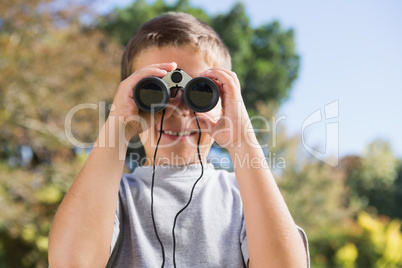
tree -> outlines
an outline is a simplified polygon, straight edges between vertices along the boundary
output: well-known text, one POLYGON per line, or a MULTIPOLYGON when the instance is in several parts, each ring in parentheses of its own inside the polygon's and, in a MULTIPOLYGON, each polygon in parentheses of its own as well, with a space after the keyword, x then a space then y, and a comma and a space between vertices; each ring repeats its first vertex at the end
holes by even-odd
POLYGON ((401 217, 401 214, 398 201, 401 197, 399 184, 400 185, 401 181, 398 177, 398 170, 400 170, 400 165, 394 155, 388 142, 381 140, 376 140, 367 146, 361 157, 350 158, 343 160, 347 177, 346 183, 350 191, 350 197, 349 202, 354 203, 360 203, 361 209, 375 209, 379 214, 383 214, 392 217, 401 217))
POLYGON ((82 142, 93 142, 98 128, 99 116, 99 106, 102 101, 110 101, 113 97, 119 81, 119 65, 122 48, 98 30, 90 27, 84 27, 80 22, 79 17, 88 11, 82 6, 69 5, 68 9, 54 7, 52 2, 44 0, 24 1, 15 1, 0 2, 0 192, 0 267, 47 267, 47 237, 53 217, 62 198, 85 161, 86 152, 80 153, 65 135, 65 120, 72 108, 79 104, 88 103, 96 105, 98 109, 81 109, 72 118, 72 132, 75 138, 82 142))
POLYGON ((228 47, 232 56, 233 69, 237 74, 242 86, 244 100, 250 115, 257 115, 255 104, 257 100, 267 103, 271 101, 282 103, 289 95, 293 82, 297 78, 300 60, 295 48, 293 29, 283 30, 278 21, 261 25, 255 29, 251 27, 243 4, 238 3, 226 14, 220 14, 214 17, 207 15, 203 10, 190 7, 189 0, 181 0, 172 5, 168 5, 164 1, 159 0, 152 4, 148 4, 143 0, 138 0, 125 7, 116 9, 111 13, 105 16, 98 22, 98 26, 123 45, 125 45, 133 33, 146 21, 165 12, 172 11, 180 11, 189 13, 211 25, 216 30, 228 47))
MULTIPOLYGON (((78 14, 73 16, 74 7, 70 6, 68 10, 53 12, 45 7, 46 1, 37 1, 36 6, 26 6, 25 2, 21 3, 16 2, 5 8, 5 14, 12 14, 14 10, 17 15, 11 17, 3 16, 0 56, 2 60, 0 79, 0 100, 1 132, 2 146, 7 147, 21 145, 29 145, 33 150, 34 155, 39 158, 39 162, 44 161, 49 157, 47 151, 61 147, 65 148, 71 146, 65 136, 64 127, 66 114, 77 104, 85 102, 97 104, 101 101, 111 100, 118 85, 119 64, 121 51, 121 47, 111 42, 99 31, 92 29, 84 29, 77 18, 80 11, 77 6, 76 10, 78 14), (23 11, 29 8, 29 12, 23 11)), ((98 112, 87 109, 83 109, 76 114, 72 123, 75 137, 82 142, 93 142, 97 134, 90 131, 97 127, 98 119, 98 112)))

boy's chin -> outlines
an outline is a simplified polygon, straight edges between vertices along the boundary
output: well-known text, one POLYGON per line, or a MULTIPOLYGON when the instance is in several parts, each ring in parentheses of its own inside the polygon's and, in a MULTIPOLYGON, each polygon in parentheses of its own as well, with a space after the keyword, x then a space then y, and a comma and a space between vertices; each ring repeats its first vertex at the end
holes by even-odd
MULTIPOLYGON (((165 150, 171 152, 177 152, 192 151, 196 152, 197 150, 197 139, 189 140, 180 138, 179 140, 165 141, 162 140, 160 141, 158 150, 163 148, 165 150)), ((204 148, 205 149, 207 145, 203 144, 199 144, 200 149, 204 148)))
POLYGON ((186 149, 197 150, 197 146, 201 149, 207 149, 211 147, 213 143, 212 139, 208 136, 209 137, 203 136, 200 141, 198 145, 198 133, 196 133, 191 135, 185 136, 174 136, 163 134, 162 135, 161 139, 159 144, 164 146, 163 147, 167 149, 171 149, 173 151, 177 150, 186 149))
MULTIPOLYGON (((198 135, 196 135, 192 137, 178 137, 169 139, 162 136, 158 147, 158 151, 163 150, 170 153, 176 154, 180 154, 197 153, 197 146, 200 150, 200 152, 207 151, 211 148, 212 144, 209 140, 204 140, 206 139, 201 140, 198 145, 198 135)), ((155 145, 157 142, 155 140, 155 145)))

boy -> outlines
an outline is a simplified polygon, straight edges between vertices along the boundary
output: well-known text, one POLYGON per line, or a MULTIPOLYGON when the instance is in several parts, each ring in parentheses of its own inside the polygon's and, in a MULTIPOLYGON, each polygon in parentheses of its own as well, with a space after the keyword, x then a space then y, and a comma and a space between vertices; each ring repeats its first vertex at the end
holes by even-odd
POLYGON ((279 191, 254 134, 242 98, 238 79, 231 69, 230 56, 225 46, 218 36, 210 27, 191 16, 183 13, 169 13, 145 23, 132 37, 125 50, 122 62, 122 81, 118 88, 109 117, 99 133, 97 141, 84 166, 66 195, 54 219, 49 239, 49 260, 51 268, 64 267, 177 267, 277 267, 308 267, 307 241, 304 234, 295 224, 279 191), (133 88, 143 78, 152 76, 162 78, 175 69, 181 69, 192 77, 206 77, 212 79, 219 88, 220 100, 212 110, 204 113, 194 113, 185 104, 182 91, 176 90, 164 112, 148 113, 140 111, 133 100, 133 88), (118 146, 122 139, 130 140, 134 135, 139 135, 146 154, 144 165, 139 167, 131 174, 122 174, 126 149, 118 146), (214 141, 228 150, 234 163, 234 174, 215 169, 206 163, 205 158, 214 141), (256 168, 256 161, 251 165, 236 165, 235 159, 256 159, 260 161, 260 168, 256 168), (187 204, 181 215, 176 214, 187 204), (153 155, 158 142, 157 154, 153 155))

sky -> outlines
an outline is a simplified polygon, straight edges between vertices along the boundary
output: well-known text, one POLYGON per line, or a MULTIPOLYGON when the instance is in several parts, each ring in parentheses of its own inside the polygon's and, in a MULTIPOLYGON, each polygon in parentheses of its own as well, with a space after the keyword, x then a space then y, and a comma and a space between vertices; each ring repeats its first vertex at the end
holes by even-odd
MULTIPOLYGON (((289 99, 282 105, 278 115, 283 119, 278 123, 287 128, 289 135, 303 135, 302 142, 307 151, 317 154, 338 154, 339 157, 362 154, 368 144, 378 139, 389 141, 397 158, 402 158, 402 15, 402 1, 396 0, 375 1, 359 0, 350 1, 342 0, 338 1, 288 0, 277 1, 265 0, 243 1, 252 27, 278 20, 284 29, 294 28, 296 48, 301 58, 299 77, 294 84, 289 99)), ((232 0, 190 0, 192 6, 202 8, 211 15, 227 12, 238 1, 232 0)), ((128 0, 106 0, 97 6, 99 11, 104 13, 116 6, 124 6, 132 2, 128 0)), ((170 4, 175 1, 165 1, 170 4)))

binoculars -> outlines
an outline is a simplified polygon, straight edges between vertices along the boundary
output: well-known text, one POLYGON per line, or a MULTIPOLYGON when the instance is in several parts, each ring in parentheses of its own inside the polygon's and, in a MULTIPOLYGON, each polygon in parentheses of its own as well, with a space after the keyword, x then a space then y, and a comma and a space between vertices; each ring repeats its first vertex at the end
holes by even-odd
POLYGON ((144 78, 138 82, 134 89, 133 96, 135 102, 138 108, 146 112, 155 113, 165 108, 170 99, 175 91, 174 89, 183 90, 183 97, 186 104, 190 109, 196 112, 206 112, 215 107, 219 99, 219 90, 216 84, 211 79, 204 77, 199 77, 193 78, 191 77, 181 69, 175 69, 162 78, 154 77, 148 77, 144 78))

